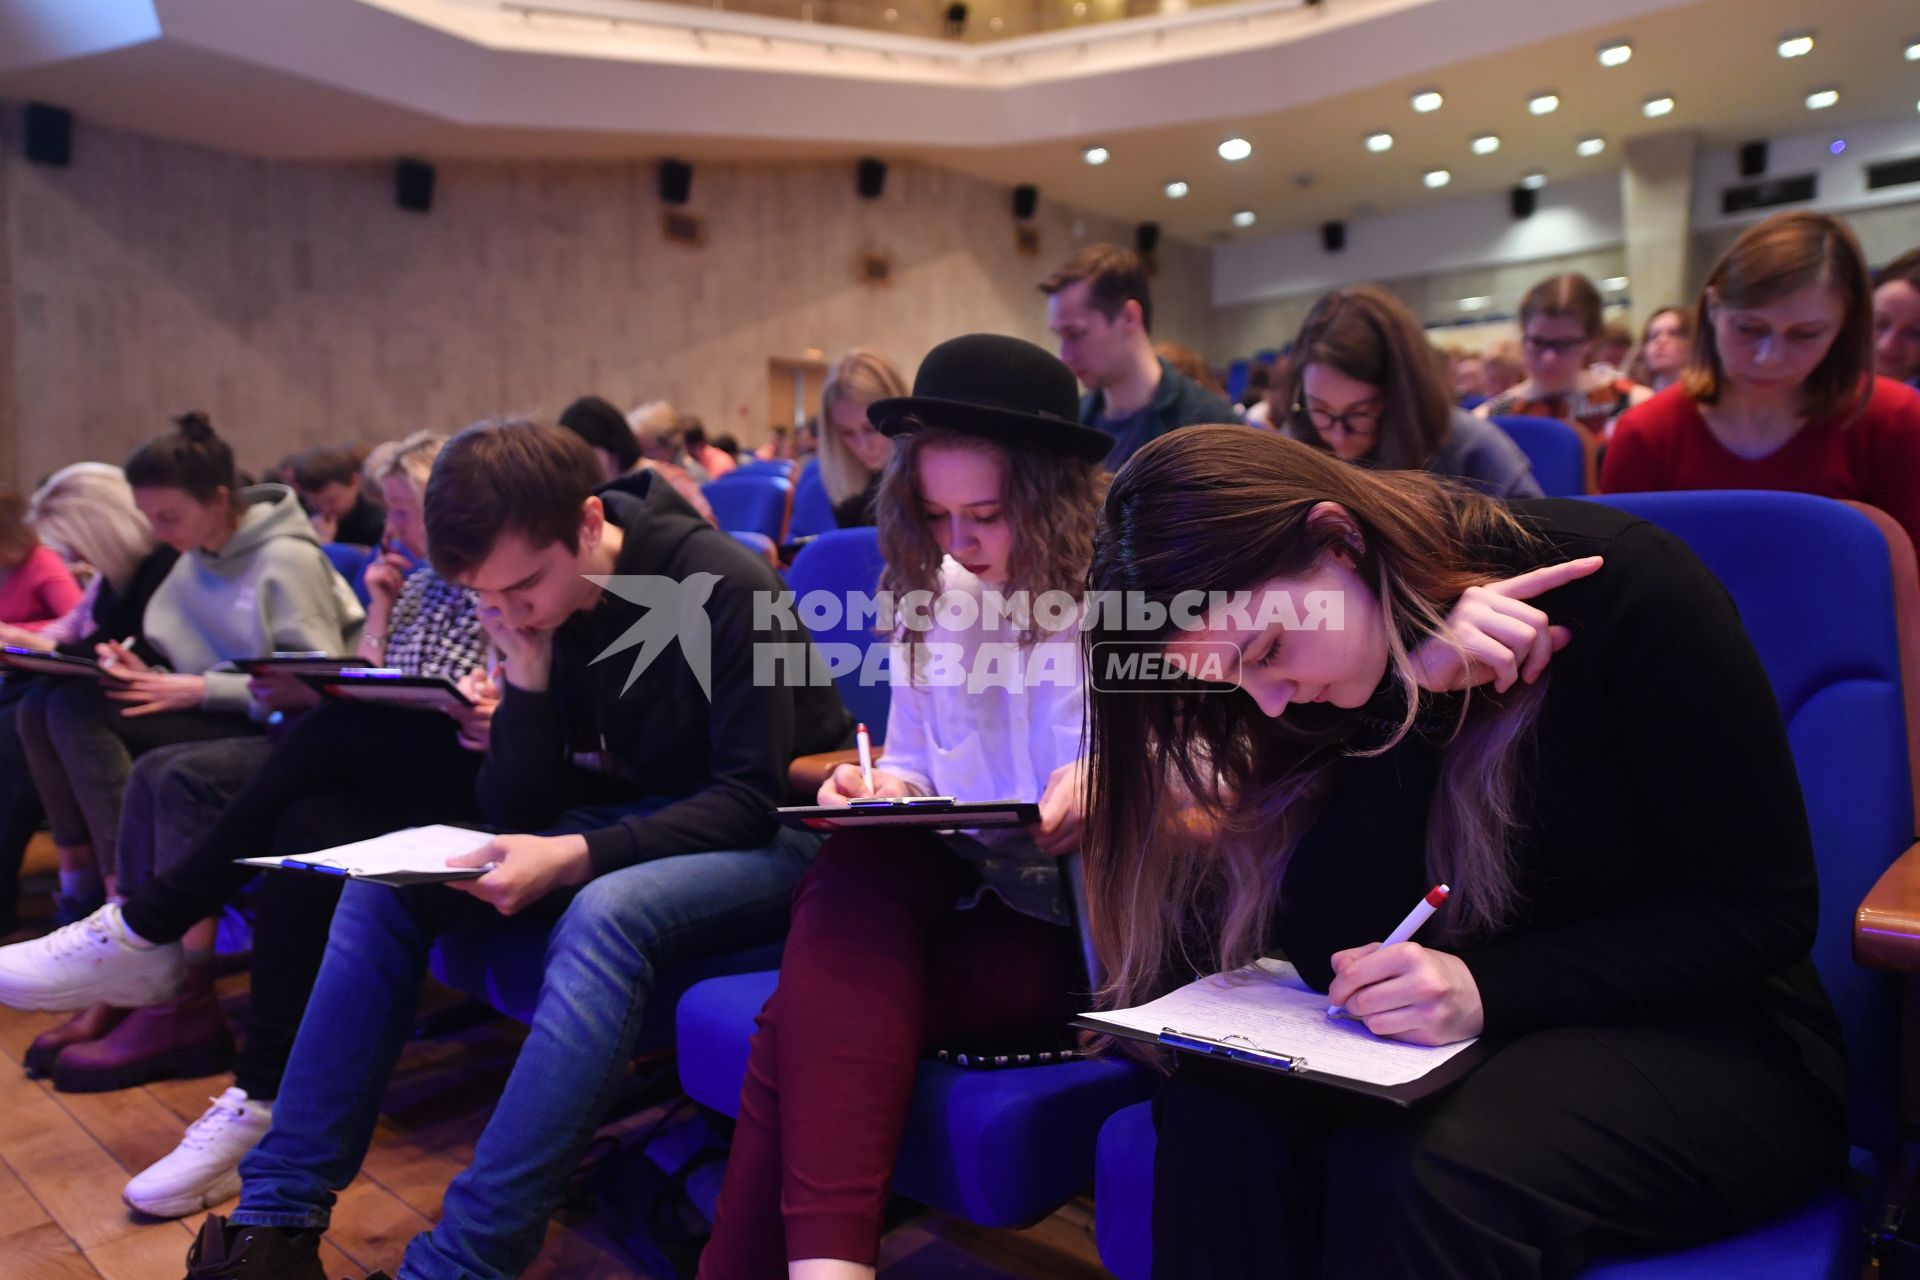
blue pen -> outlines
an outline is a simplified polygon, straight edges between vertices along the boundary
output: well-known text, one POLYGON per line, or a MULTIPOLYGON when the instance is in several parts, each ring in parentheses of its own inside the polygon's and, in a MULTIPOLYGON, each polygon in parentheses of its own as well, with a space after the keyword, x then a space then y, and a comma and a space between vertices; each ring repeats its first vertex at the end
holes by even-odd
POLYGON ((280 866, 284 869, 290 869, 321 872, 343 876, 347 876, 349 872, 346 868, 333 866, 301 860, 296 858, 286 858, 281 860, 280 866))

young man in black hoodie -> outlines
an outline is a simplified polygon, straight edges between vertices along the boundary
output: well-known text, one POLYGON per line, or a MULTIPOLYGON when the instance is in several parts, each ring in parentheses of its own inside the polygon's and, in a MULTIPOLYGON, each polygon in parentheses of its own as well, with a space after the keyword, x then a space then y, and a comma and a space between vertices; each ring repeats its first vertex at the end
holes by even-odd
POLYGON ((689 959, 773 940, 785 930, 789 896, 816 839, 776 827, 769 811, 786 801, 786 770, 794 755, 846 745, 850 724, 831 683, 784 686, 756 676, 755 645, 805 642, 773 609, 754 609, 756 593, 783 589, 773 569, 645 473, 599 491, 601 468, 583 441, 559 428, 509 421, 479 424, 454 437, 436 461, 425 499, 428 542, 437 571, 477 592, 481 618, 504 658, 504 684, 478 789, 485 818, 504 834, 468 862, 494 868, 476 880, 398 890, 359 881, 347 884, 267 1134, 242 1163, 242 1200, 228 1223, 210 1217, 189 1257, 189 1276, 322 1278, 316 1247, 336 1190, 350 1182, 364 1157, 389 1075, 410 1028, 433 942, 449 933, 490 935, 520 911, 556 916, 529 1036, 469 1167, 447 1189, 441 1223, 409 1244, 402 1277, 517 1277, 539 1252, 546 1222, 621 1081, 657 974, 689 959))

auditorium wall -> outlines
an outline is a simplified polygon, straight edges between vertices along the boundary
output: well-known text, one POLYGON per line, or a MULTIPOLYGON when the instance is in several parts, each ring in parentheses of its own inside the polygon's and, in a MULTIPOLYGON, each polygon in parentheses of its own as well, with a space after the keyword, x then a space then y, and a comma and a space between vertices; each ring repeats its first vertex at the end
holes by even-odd
MULTIPOLYGON (((1041 201, 1036 255, 1020 252, 1006 189, 936 168, 894 163, 880 200, 857 198, 852 163, 698 164, 687 211, 704 221, 699 248, 664 241, 653 163, 467 162, 441 164, 431 213, 397 209, 389 164, 297 163, 223 153, 77 123, 71 168, 53 169, 21 162, 15 137, 0 153, 0 276, 12 305, 0 320, 0 478, 27 483, 76 458, 119 459, 182 408, 203 407, 253 468, 309 442, 382 439, 502 413, 555 414, 573 395, 597 391, 624 406, 660 397, 754 443, 783 412, 769 403, 768 361, 873 345, 910 371, 931 344, 964 331, 992 330, 1048 342, 1036 281, 1083 243, 1131 240, 1132 227, 1041 201), (855 268, 865 253, 890 259, 890 283, 862 284, 855 268)), ((1211 318, 1206 250, 1163 239, 1158 257, 1156 336, 1207 348, 1211 318)))

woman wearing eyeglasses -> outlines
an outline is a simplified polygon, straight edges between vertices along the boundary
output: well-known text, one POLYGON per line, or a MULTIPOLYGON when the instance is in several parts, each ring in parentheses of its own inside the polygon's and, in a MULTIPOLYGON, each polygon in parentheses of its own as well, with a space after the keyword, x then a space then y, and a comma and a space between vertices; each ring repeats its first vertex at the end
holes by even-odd
POLYGON ((1454 406, 1442 356, 1429 344, 1415 316, 1403 304, 1376 286, 1366 285, 1330 292, 1316 303, 1295 340, 1286 403, 1293 407, 1285 422, 1288 435, 1370 469, 1424 470, 1459 479, 1496 498, 1540 497, 1541 492, 1523 452, 1497 427, 1454 406))
POLYGON ((1572 273, 1551 277, 1533 286, 1521 301, 1522 356, 1528 375, 1520 384, 1480 405, 1475 411, 1480 417, 1529 416, 1556 418, 1582 427, 1597 438, 1604 438, 1615 419, 1628 408, 1651 397, 1654 392, 1626 378, 1588 368, 1588 358, 1603 332, 1602 303, 1597 289, 1585 276, 1572 273))

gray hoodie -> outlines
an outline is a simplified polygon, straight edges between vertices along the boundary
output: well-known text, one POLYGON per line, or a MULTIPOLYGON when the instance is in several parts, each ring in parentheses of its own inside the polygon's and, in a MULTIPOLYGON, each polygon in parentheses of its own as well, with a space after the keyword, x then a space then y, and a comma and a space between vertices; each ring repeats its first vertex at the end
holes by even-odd
POLYGON ((174 672, 206 675, 205 711, 243 713, 253 712, 243 672, 217 669, 236 661, 278 651, 350 654, 366 615, 349 586, 334 569, 293 492, 283 485, 265 484, 243 489, 238 497, 245 508, 239 527, 217 554, 198 549, 180 557, 147 604, 142 633, 174 672))

